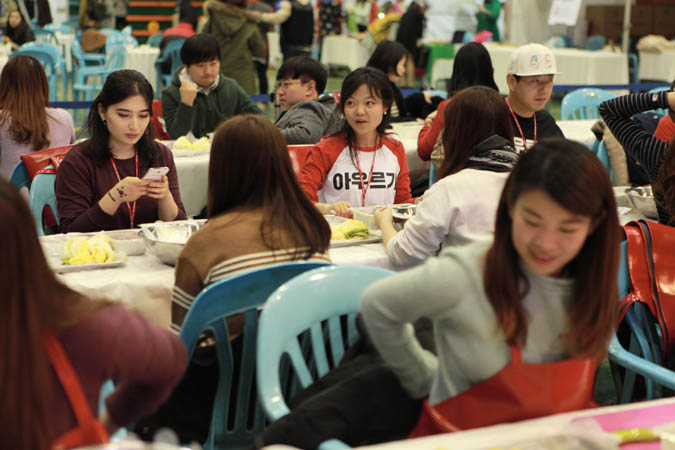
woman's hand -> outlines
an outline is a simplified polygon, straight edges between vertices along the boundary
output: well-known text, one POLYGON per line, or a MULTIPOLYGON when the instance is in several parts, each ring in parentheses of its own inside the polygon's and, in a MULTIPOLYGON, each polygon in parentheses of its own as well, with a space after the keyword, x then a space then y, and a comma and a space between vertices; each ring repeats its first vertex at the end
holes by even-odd
POLYGON ((329 204, 330 209, 329 213, 344 217, 352 217, 351 209, 350 211, 351 206, 349 202, 345 201, 341 201, 329 204))
POLYGON ((168 177, 164 175, 160 181, 150 181, 147 187, 147 193, 148 197, 156 199, 164 199, 170 194, 168 177))
POLYGON ((135 201, 142 196, 147 194, 150 181, 144 180, 137 177, 126 177, 120 181, 109 191, 112 195, 115 201, 127 202, 131 202, 135 201))
POLYGON ((387 224, 392 225, 393 221, 392 208, 378 208, 374 213, 374 218, 375 224, 379 227, 377 228, 383 229, 387 224))

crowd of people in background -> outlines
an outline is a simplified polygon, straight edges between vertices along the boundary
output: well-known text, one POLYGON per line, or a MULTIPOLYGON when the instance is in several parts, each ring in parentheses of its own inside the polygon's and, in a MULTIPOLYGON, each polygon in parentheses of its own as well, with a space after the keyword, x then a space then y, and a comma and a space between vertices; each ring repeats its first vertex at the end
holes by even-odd
MULTIPOLYGON (((172 137, 212 135, 205 225, 191 237, 178 258, 172 295, 171 328, 178 332, 198 293, 213 283, 260 267, 290 261, 329 262, 331 230, 323 215, 350 217, 354 207, 378 206, 373 215, 391 266, 409 269, 373 284, 363 294, 358 324, 362 335, 351 353, 320 382, 299 394, 303 399, 291 413, 268 426, 252 445, 286 444, 310 449, 329 439, 340 439, 352 446, 436 433, 433 416, 438 414, 466 429, 589 407, 595 371, 606 355, 617 312, 617 272, 621 229, 610 178, 600 161, 583 145, 566 139, 547 107, 559 69, 552 50, 536 42, 513 49, 505 75, 509 95, 499 94, 489 53, 480 42, 465 43, 456 54, 446 100, 420 92, 404 97, 401 87, 413 86, 428 5, 426 0, 378 2, 359 0, 344 5, 338 0, 281 0, 278 4, 253 7, 244 0, 206 0, 201 13, 185 2, 180 8, 180 22, 163 33, 161 48, 179 38, 181 63, 159 95, 167 133, 172 137), (373 48, 367 64, 347 74, 338 92, 326 92, 328 72, 311 51, 315 42, 340 31, 345 26, 373 48), (413 193, 405 147, 389 129, 392 121, 421 121, 417 153, 436 167, 437 179, 420 196, 413 193), (576 395, 565 404, 535 405, 524 390, 501 394, 521 370, 569 388, 576 395), (281 112, 269 121, 250 95, 267 89, 265 29, 279 25, 283 62, 274 75, 273 93, 281 112), (400 229, 395 229, 391 204, 416 204, 416 214, 400 229), (287 146, 302 144, 313 146, 301 171, 295 174, 287 146), (491 402, 514 404, 505 416, 491 410, 491 402), (488 405, 476 411, 471 402, 488 405)), ((66 287, 48 268, 26 200, 8 181, 21 156, 38 150, 73 145, 57 167, 54 190, 61 233, 137 228, 139 224, 186 219, 173 153, 151 133, 154 92, 151 83, 137 70, 111 72, 95 97, 77 143, 72 115, 48 104, 49 88, 43 66, 32 56, 11 57, 0 73, 0 253, 10 262, 0 277, 0 353, 0 391, 6 394, 0 410, 0 448, 63 448, 90 443, 136 421, 136 432, 148 439, 160 427, 174 428, 182 442, 206 439, 218 371, 213 343, 205 338, 190 359, 176 334, 151 324, 138 314, 104 300, 87 298, 66 287), (73 385, 82 391, 92 433, 69 433, 84 426, 71 414, 73 385), (112 377, 117 383, 101 417, 96 412, 100 386, 112 377), (195 386, 208 401, 187 403, 195 386), (145 177, 152 167, 168 169, 158 178, 145 177), (62 370, 76 373, 75 384, 64 382, 62 370), (209 382, 190 378, 200 371, 209 382)), ((668 91, 620 96, 600 104, 599 112, 624 149, 645 170, 654 189, 660 224, 675 225, 675 82, 668 91), (645 132, 630 116, 658 108, 668 109, 655 135, 645 132)), ((81 5, 82 47, 91 52, 106 47, 102 26, 123 27, 128 4, 124 0, 88 1, 81 5)), ((14 49, 35 38, 19 7, 10 11, 3 39, 14 49)), ((478 26, 498 39, 499 0, 486 0, 477 13, 478 26)), ((236 317, 228 321, 231 341, 241 339, 242 326, 236 317)))

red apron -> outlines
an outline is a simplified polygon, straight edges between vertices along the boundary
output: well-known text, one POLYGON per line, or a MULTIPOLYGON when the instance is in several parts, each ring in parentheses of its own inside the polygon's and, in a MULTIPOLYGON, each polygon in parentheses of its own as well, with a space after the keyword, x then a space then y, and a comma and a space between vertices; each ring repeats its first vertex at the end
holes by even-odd
POLYGON ((52 366, 66 394, 78 422, 78 426, 56 439, 52 445, 52 449, 68 449, 88 445, 100 444, 109 442, 108 436, 103 427, 92 414, 78 379, 60 343, 52 333, 47 332, 43 336, 44 346, 52 366))
POLYGON ((426 399, 415 429, 409 437, 413 438, 523 420, 591 407, 595 373, 595 362, 590 359, 570 359, 557 362, 528 364, 522 362, 520 345, 511 348, 511 362, 494 376, 439 404, 431 406, 426 399))

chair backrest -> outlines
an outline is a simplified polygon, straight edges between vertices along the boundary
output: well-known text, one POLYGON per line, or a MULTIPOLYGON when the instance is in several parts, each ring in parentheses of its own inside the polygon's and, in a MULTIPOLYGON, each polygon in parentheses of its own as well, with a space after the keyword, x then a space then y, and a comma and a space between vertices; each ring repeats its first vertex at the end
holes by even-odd
POLYGON ((298 179, 303 169, 305 165, 309 154, 315 146, 312 143, 307 145, 287 145, 292 164, 293 169, 298 179))
POLYGON ((167 60, 167 59, 171 61, 171 69, 170 74, 173 75, 176 70, 183 65, 183 63, 180 54, 180 50, 185 40, 186 39, 176 39, 169 42, 165 48, 163 53, 162 60, 167 60))
POLYGON ((355 316, 360 310, 360 296, 364 289, 378 279, 392 275, 391 271, 381 268, 345 265, 324 267, 303 274, 284 284, 271 294, 260 317, 257 359, 258 370, 256 372, 259 398, 268 420, 273 421, 287 414, 289 410, 284 400, 281 385, 280 362, 283 354, 288 354, 295 373, 303 389, 313 383, 311 372, 304 356, 297 336, 308 330, 311 339, 312 355, 318 377, 325 375, 331 367, 337 365, 344 354, 345 345, 350 346, 358 336, 355 323, 355 316), (341 316, 348 316, 345 337, 341 316), (330 364, 326 351, 327 347, 332 357, 330 364))
POLYGON ((430 165, 429 172, 429 177, 428 184, 430 188, 437 180, 438 178, 438 170, 435 165, 433 161, 432 161, 430 165))
POLYGON ((125 67, 126 57, 126 49, 125 45, 119 43, 107 46, 106 57, 106 70, 111 71, 121 70, 125 67))
POLYGON ((163 37, 163 33, 159 32, 150 36, 147 40, 146 44, 152 47, 159 47, 163 37))
POLYGON ((562 101, 561 110, 561 120, 581 120, 594 119, 598 118, 598 107, 603 101, 616 97, 613 93, 602 89, 594 88, 585 88, 572 91, 565 95, 562 101))
POLYGON ((163 140, 170 140, 171 138, 167 130, 165 121, 163 117, 162 108, 162 103, 160 99, 153 99, 152 109, 151 126, 155 138, 163 140))
POLYGON ((606 146, 603 139, 599 144, 598 149, 596 155, 600 161, 606 169, 609 175, 613 185, 614 185, 614 176, 612 167, 611 162, 609 158, 606 146))
POLYGON ((193 351, 201 334, 206 330, 210 330, 215 338, 218 364, 219 378, 210 429, 205 448, 220 448, 224 445, 231 447, 240 447, 250 444, 256 435, 262 431, 264 424, 263 417, 254 394, 254 381, 256 345, 258 326, 258 308, 262 306, 273 291, 282 284, 305 271, 326 265, 328 263, 298 261, 265 267, 214 283, 206 288, 198 295, 190 309, 181 328, 180 335, 189 353, 193 351), (239 360, 233 353, 226 318, 236 314, 244 314, 243 346, 239 360), (238 381, 235 387, 232 382, 235 377, 238 381), (238 368, 238 376, 234 375, 238 368))
POLYGON ((54 58, 53 53, 49 50, 41 48, 35 45, 20 48, 11 54, 11 57, 22 55, 31 56, 37 59, 41 63, 44 68, 48 78, 57 74, 57 70, 58 60, 54 58))
POLYGON ((43 222, 43 210, 46 205, 50 208, 58 227, 59 221, 57 211, 57 204, 54 186, 56 175, 52 174, 41 173, 35 176, 32 181, 30 188, 29 206, 36 222, 38 236, 44 235, 43 222))
POLYGON ((23 161, 19 161, 12 171, 9 182, 18 189, 25 187, 30 189, 31 182, 30 178, 26 169, 26 167, 23 161))
POLYGON ((52 30, 39 27, 33 27, 33 31, 37 42, 44 42, 49 43, 55 45, 60 45, 57 37, 54 31, 52 30))

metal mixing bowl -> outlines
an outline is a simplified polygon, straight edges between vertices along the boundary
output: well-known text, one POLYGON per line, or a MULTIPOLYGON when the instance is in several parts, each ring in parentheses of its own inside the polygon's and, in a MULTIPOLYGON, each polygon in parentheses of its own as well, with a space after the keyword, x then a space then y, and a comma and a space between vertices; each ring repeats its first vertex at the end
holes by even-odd
POLYGON ((636 187, 627 189, 626 192, 634 208, 638 210, 648 218, 658 219, 658 215, 651 186, 645 186, 641 187, 636 187))
POLYGON ((147 250, 167 265, 175 266, 179 255, 190 236, 202 227, 205 221, 189 221, 163 222, 156 222, 152 224, 145 224, 141 225, 143 239, 147 250))

